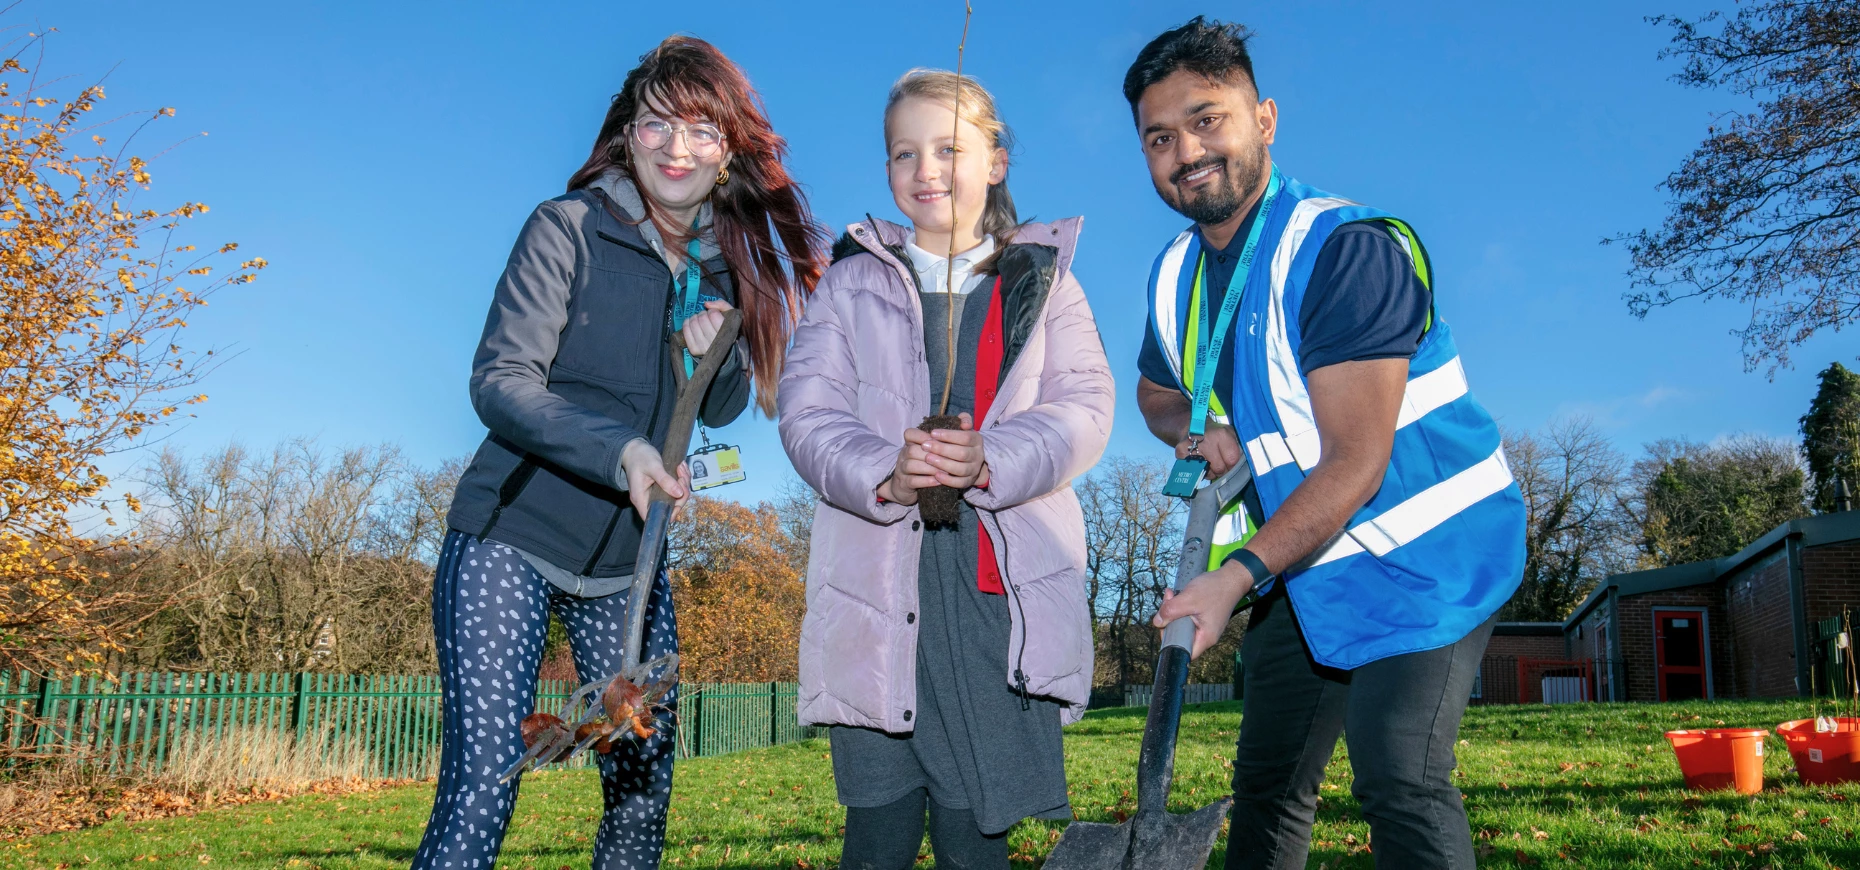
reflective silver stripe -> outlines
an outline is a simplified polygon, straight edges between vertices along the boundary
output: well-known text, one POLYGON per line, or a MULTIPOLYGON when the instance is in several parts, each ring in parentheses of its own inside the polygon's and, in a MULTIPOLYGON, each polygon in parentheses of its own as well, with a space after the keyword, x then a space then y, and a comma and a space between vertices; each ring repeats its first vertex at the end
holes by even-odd
POLYGON ((1271 276, 1265 333, 1266 366, 1270 391, 1281 426, 1285 432, 1303 432, 1315 429, 1308 396, 1287 331, 1288 315, 1285 308, 1284 292, 1291 265, 1316 218, 1327 210, 1357 204, 1342 198, 1311 198, 1297 203, 1275 249, 1271 265, 1271 276))
POLYGON ((1467 394, 1469 388, 1460 358, 1456 355, 1446 363, 1428 373, 1411 378, 1407 383, 1396 429, 1404 427, 1437 409, 1453 402, 1467 394))
POLYGON ((1256 474, 1262 474, 1294 461, 1294 456, 1283 437, 1277 432, 1267 432, 1247 442, 1245 446, 1248 453, 1250 463, 1256 474))
POLYGON ((1267 432, 1247 442, 1246 446, 1252 466, 1257 474, 1264 474, 1279 467, 1296 462, 1303 468, 1307 470, 1315 466, 1318 452, 1318 433, 1313 429, 1288 437, 1275 432, 1267 432), (1304 460, 1309 455, 1309 462, 1304 460))
MULTIPOLYGON (((1469 390, 1460 358, 1456 356, 1435 370, 1412 378, 1407 382, 1396 426, 1397 430, 1407 427, 1434 410, 1447 405, 1467 394, 1469 390)), ((1308 471, 1316 465, 1321 453, 1319 436, 1315 428, 1282 437, 1277 433, 1268 433, 1248 442, 1247 447, 1256 473, 1263 474, 1295 460, 1301 468, 1308 471)))
POLYGON ((1180 272, 1193 236, 1193 230, 1184 230, 1171 244, 1164 254, 1158 275, 1152 318, 1156 325, 1161 347, 1178 381, 1182 380, 1183 373, 1179 329, 1175 316, 1180 272))
POLYGON ((1231 513, 1224 514, 1218 518, 1213 535, 1213 546, 1227 546, 1239 541, 1245 536, 1245 527, 1244 510, 1237 510, 1231 513))
POLYGON ((1388 509, 1375 518, 1354 526, 1301 567, 1313 567, 1366 551, 1379 558, 1414 540, 1483 499, 1502 490, 1512 482, 1512 476, 1501 448, 1482 461, 1388 509))
POLYGON ((1292 456, 1298 461, 1300 468, 1307 471, 1315 467, 1320 457, 1321 440, 1317 429, 1313 428, 1302 432, 1286 435, 1286 443, 1292 456))
POLYGON ((1383 225, 1388 233, 1398 244, 1410 260, 1412 266, 1414 255, 1411 245, 1406 234, 1393 227, 1385 223, 1383 225))

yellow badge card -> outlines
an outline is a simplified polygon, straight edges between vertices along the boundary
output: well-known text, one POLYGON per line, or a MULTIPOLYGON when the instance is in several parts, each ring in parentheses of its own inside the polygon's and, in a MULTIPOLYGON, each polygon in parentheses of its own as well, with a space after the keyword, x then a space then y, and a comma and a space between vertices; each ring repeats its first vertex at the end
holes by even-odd
POLYGON ((690 472, 693 491, 702 490, 746 480, 746 473, 742 468, 739 448, 720 444, 705 448, 689 456, 687 462, 690 472))

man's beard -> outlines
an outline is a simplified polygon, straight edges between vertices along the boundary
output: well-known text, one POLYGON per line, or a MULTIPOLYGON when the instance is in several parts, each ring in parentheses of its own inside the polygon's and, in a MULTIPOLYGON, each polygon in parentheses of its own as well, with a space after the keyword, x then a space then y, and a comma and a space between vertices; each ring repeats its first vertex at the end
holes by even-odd
POLYGON ((1263 153, 1237 155, 1231 160, 1212 155, 1194 164, 1179 168, 1170 175, 1169 185, 1156 185, 1157 193, 1172 209, 1202 225, 1218 225, 1230 219, 1258 192, 1260 175, 1264 160, 1263 153), (1213 184, 1191 192, 1184 192, 1179 185, 1183 177, 1206 168, 1224 164, 1224 168, 1213 184))

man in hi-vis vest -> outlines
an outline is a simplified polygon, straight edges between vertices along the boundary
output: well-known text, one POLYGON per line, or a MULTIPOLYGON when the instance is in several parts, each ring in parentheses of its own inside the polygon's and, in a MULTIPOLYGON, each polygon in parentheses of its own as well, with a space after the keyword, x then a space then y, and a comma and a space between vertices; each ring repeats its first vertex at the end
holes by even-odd
POLYGON ((1215 565, 1161 605, 1155 625, 1185 616, 1194 619, 1196 656, 1216 642, 1242 598, 1257 595, 1243 643, 1244 711, 1238 741, 1227 867, 1304 867, 1324 767, 1344 732, 1377 867, 1473 868, 1467 817, 1453 781, 1454 741, 1496 613, 1521 581, 1525 515, 1492 418, 1474 399, 1450 329, 1433 305, 1431 266, 1414 228, 1386 212, 1310 187, 1271 162, 1278 107, 1259 98, 1243 27, 1196 19, 1143 47, 1123 82, 1155 189, 1172 208, 1196 222, 1165 246, 1150 275, 1150 327, 1140 359, 1139 405, 1150 431, 1177 449, 1172 490, 1249 462, 1255 488, 1225 514, 1215 536, 1215 565))

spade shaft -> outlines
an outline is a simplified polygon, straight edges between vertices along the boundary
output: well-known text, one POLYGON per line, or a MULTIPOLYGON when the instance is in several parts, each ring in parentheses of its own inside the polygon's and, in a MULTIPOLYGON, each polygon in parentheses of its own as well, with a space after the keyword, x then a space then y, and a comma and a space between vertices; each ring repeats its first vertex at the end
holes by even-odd
MULTIPOLYGON (((1121 824, 1078 822, 1070 824, 1043 866, 1047 870, 1195 870, 1205 865, 1231 801, 1229 796, 1184 816, 1167 812, 1185 684, 1195 635, 1193 620, 1179 617, 1163 630, 1137 769, 1137 813, 1121 824)), ((1252 479, 1244 460, 1219 479, 1199 489, 1192 498, 1173 589, 1178 590, 1207 570, 1213 535, 1223 506, 1232 502, 1252 479)))
MULTIPOLYGON (((676 477, 678 467, 685 461, 701 404, 710 384, 726 359, 731 355, 742 321, 741 310, 727 310, 717 335, 689 378, 685 379, 682 359, 673 359, 673 367, 680 383, 667 436, 661 451, 666 472, 676 477)), ((633 580, 627 603, 628 610, 626 644, 623 649, 622 668, 631 668, 641 662, 646 607, 651 585, 658 572, 669 527, 674 500, 655 484, 650 487, 648 510, 634 567, 633 580)), ((680 340, 674 347, 683 347, 680 340)))

